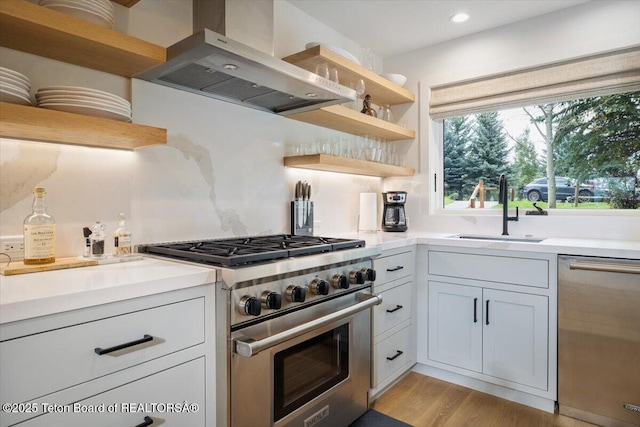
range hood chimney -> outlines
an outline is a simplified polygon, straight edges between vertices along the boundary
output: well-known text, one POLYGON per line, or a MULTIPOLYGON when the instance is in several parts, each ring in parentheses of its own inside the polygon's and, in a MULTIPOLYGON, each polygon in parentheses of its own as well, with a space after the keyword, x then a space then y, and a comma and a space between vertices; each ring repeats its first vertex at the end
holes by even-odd
POLYGON ((355 91, 274 57, 273 52, 273 0, 193 0, 193 35, 169 47, 167 51, 167 62, 153 69, 140 74, 134 77, 174 88, 265 111, 283 115, 292 114, 356 100, 355 91))

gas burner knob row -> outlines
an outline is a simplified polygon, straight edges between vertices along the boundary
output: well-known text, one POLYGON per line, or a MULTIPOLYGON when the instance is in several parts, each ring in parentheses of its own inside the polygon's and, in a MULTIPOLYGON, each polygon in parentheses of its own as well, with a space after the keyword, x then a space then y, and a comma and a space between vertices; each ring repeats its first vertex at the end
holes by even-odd
POLYGON ((328 295, 329 291, 329 286, 330 286, 328 281, 323 279, 315 278, 309 284, 309 288, 312 293, 318 295, 328 295))
POLYGON ((264 291, 261 295, 261 303, 263 308, 268 309, 280 309, 282 305, 282 296, 276 292, 268 291, 264 291))
POLYGON ((337 289, 348 289, 350 286, 349 278, 347 276, 340 274, 336 274, 331 277, 330 282, 333 287, 337 289))
POLYGON ((306 297, 306 287, 301 286, 290 285, 285 291, 285 295, 288 301, 293 302, 304 302, 306 297))
POLYGON ((238 304, 238 310, 241 314, 249 316, 256 316, 260 315, 261 311, 261 302, 258 298, 247 295, 244 295, 240 300, 238 304))

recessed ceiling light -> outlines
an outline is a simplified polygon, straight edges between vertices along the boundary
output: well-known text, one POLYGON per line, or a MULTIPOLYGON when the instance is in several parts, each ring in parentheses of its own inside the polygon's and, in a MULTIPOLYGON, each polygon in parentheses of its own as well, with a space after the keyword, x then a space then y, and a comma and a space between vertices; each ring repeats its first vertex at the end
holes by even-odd
POLYGON ((469 19, 469 15, 465 13, 461 12, 455 14, 450 17, 450 20, 455 23, 459 23, 467 21, 469 19))

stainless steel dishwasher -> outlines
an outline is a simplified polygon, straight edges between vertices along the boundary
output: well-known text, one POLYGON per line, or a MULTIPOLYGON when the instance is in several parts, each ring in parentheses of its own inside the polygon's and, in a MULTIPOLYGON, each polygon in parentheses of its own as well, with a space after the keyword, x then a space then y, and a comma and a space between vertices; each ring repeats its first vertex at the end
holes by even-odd
POLYGON ((606 426, 640 426, 640 260, 566 256, 560 256, 558 261, 559 297, 559 337, 558 347, 559 381, 558 400, 561 414, 606 426))

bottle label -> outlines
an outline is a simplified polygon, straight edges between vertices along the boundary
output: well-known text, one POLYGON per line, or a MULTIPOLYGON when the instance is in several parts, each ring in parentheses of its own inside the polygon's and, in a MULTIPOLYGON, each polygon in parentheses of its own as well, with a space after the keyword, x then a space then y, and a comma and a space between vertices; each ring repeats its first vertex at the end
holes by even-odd
POLYGON ((24 256, 25 260, 32 259, 45 259, 55 257, 55 225, 24 225, 24 256))
POLYGON ((131 234, 124 234, 120 235, 114 237, 114 255, 126 255, 131 253, 131 234))

